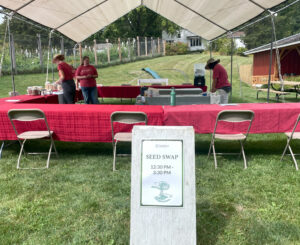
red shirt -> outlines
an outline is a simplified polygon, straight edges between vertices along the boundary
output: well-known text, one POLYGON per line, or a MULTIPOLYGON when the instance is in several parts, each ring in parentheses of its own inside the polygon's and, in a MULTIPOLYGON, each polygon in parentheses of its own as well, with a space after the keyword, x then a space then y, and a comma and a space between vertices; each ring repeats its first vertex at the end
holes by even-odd
POLYGON ((58 64, 57 68, 58 70, 62 70, 64 74, 64 78, 63 82, 67 80, 71 80, 73 79, 72 68, 71 66, 64 62, 63 62, 59 64, 58 64))
POLYGON ((213 79, 217 79, 216 88, 217 89, 219 89, 223 87, 231 86, 229 82, 228 81, 228 77, 227 73, 225 69, 222 65, 218 64, 216 64, 213 70, 213 79))
MULTIPOLYGON (((96 68, 94 66, 90 65, 84 66, 82 65, 78 67, 75 74, 76 78, 78 76, 97 75, 98 75, 96 68)), ((96 87, 96 79, 94 78, 88 78, 86 79, 80 79, 80 86, 83 87, 96 87)))

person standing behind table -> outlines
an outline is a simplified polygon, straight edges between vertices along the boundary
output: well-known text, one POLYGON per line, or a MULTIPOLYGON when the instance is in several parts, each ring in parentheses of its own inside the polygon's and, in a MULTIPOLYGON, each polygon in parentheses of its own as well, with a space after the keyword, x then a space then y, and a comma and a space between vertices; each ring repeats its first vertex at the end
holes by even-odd
POLYGON ((60 55, 56 55, 53 59, 53 64, 57 64, 57 68, 59 72, 59 80, 56 81, 57 84, 61 84, 63 89, 63 95, 64 103, 69 104, 73 104, 75 103, 75 99, 76 89, 74 79, 73 81, 72 67, 63 60, 65 59, 64 55, 58 54, 60 55))
POLYGON ((99 76, 95 67, 89 64, 89 57, 84 55, 81 66, 78 67, 75 74, 77 81, 79 80, 82 92, 84 98, 85 104, 99 104, 98 98, 98 94, 96 82, 96 78, 99 76))
POLYGON ((219 65, 220 60, 215 60, 214 58, 210 58, 207 62, 207 64, 205 67, 205 69, 213 70, 213 81, 211 91, 213 93, 217 91, 219 91, 218 92, 220 96, 220 103, 223 104, 227 104, 228 102, 228 94, 230 93, 231 89, 231 85, 228 80, 228 76, 226 71, 224 67, 220 64, 219 65))

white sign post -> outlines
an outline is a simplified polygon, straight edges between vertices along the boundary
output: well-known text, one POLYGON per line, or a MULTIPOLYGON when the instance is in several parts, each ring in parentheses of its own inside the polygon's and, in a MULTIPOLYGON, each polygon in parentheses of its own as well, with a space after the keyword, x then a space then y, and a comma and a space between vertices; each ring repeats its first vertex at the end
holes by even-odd
POLYGON ((195 186, 195 160, 194 137, 194 131, 192 127, 170 127, 148 126, 135 126, 133 130, 132 151, 131 190, 131 212, 130 245, 169 245, 173 244, 196 245, 196 209, 195 186))

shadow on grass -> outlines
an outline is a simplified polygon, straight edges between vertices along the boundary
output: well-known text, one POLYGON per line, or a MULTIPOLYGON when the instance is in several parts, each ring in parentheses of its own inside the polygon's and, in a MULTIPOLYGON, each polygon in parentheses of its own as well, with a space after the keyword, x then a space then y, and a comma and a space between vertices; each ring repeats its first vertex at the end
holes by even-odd
POLYGON ((197 201, 197 244, 213 245, 217 243, 219 234, 222 234, 230 220, 231 216, 236 212, 234 207, 225 204, 223 205, 219 204, 218 206, 207 201, 202 201, 204 202, 197 201))
MULTIPOLYGON (((250 134, 244 146, 246 156, 251 154, 256 155, 260 154, 267 155, 282 155, 283 151, 286 144, 286 136, 283 134, 250 134)), ((217 140, 215 143, 216 152, 229 153, 240 153, 240 146, 238 142, 224 141, 217 140)), ((195 153, 200 155, 207 154, 210 146, 211 135, 196 135, 196 142, 195 153)), ((300 148, 300 141, 292 141, 291 145, 295 152, 300 152, 296 150, 300 148)))
POLYGON ((249 221, 245 229, 246 244, 279 244, 299 244, 300 240, 300 232, 299 228, 295 225, 280 221, 267 222, 259 220, 253 218, 249 220, 249 221))

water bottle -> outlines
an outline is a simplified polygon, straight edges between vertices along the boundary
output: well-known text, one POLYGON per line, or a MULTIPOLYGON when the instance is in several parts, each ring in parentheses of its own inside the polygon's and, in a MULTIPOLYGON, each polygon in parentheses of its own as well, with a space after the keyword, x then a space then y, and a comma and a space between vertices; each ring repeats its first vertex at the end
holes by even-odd
POLYGON ((175 106, 176 104, 176 93, 174 87, 172 87, 170 95, 170 104, 171 106, 175 106))

